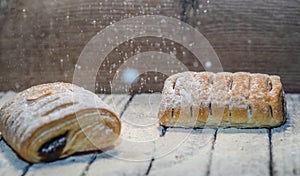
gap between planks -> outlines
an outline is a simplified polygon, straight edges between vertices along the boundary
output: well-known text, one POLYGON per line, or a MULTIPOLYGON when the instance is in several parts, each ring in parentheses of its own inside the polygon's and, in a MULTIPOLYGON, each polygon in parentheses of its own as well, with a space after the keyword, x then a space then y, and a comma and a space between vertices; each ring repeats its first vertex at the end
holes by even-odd
POLYGON ((212 158, 214 149, 215 143, 217 139, 218 129, 217 129, 214 134, 214 137, 212 145, 210 154, 209 159, 208 168, 207 169, 206 176, 210 176, 210 172, 212 163, 212 158))
MULTIPOLYGON (((241 160, 240 162, 247 166, 242 169, 250 168, 249 166, 254 162, 262 162, 258 165, 251 168, 257 168, 255 170, 249 169, 249 173, 250 172, 255 175, 267 175, 271 176, 276 175, 300 175, 300 134, 300 120, 299 116, 300 112, 299 105, 300 107, 300 94, 286 94, 287 102, 287 120, 285 124, 277 128, 267 129, 261 134, 251 134, 251 130, 244 130, 244 132, 249 131, 253 138, 256 136, 259 140, 263 140, 266 142, 259 142, 265 146, 263 150, 265 150, 264 154, 259 158, 248 160, 241 160), (257 173, 258 169, 259 171, 264 173, 257 173), (262 137, 258 138, 258 135, 262 137), (245 163, 249 161, 249 164, 245 163), (264 158, 263 160, 260 158, 264 158)), ((218 172, 216 169, 211 169, 214 173, 208 175, 217 175, 223 173, 234 175, 243 175, 240 173, 228 173, 228 170, 242 171, 241 170, 238 164, 234 166, 230 166, 223 169, 219 166, 214 168, 218 168, 218 172)), ((259 153, 262 149, 262 146, 256 145, 257 146, 250 151, 249 155, 259 155, 259 153)), ((230 158, 223 157, 224 159, 223 165, 229 162, 230 158)), ((242 152, 238 148, 235 152, 235 156, 242 152)), ((215 148, 211 153, 219 152, 215 148)), ((251 141, 250 134, 244 137, 250 139, 251 141)), ((220 138, 218 137, 217 143, 220 142, 220 138)), ((223 150, 224 154, 227 150, 223 150)), ((260 131, 257 128, 256 132, 260 131)), ((221 134, 219 130, 218 135, 221 134)), ((243 131, 240 131, 242 135, 243 131)), ((211 165, 217 165, 216 163, 211 165)), ((248 174, 247 172, 242 174, 248 174)), ((230 152, 231 148, 228 149, 230 152)), ((222 131, 225 129, 221 129, 222 131)))
POLYGON ((300 94, 286 94, 287 106, 287 122, 283 126, 276 128, 272 129, 272 143, 273 175, 300 175, 300 119, 299 114, 300 116, 300 94))
MULTIPOLYGON (((97 158, 97 154, 94 154, 94 155, 84 170, 81 174, 80 176, 86 176, 88 172, 90 167, 94 162, 97 158)), ((119 116, 122 120, 122 117, 124 113, 128 107, 134 96, 135 95, 131 95, 129 99, 128 100, 119 114, 120 114, 119 116)), ((103 99, 104 102, 105 100, 108 96, 104 95, 100 95, 98 96, 103 99)), ((113 102, 106 102, 107 104, 111 104, 113 102)))
POLYGON ((150 122, 152 120, 157 118, 156 112, 153 108, 151 103, 146 100, 151 100, 152 94, 141 94, 139 95, 135 95, 129 103, 128 101, 127 107, 122 116, 122 132, 120 137, 121 141, 114 149, 106 152, 106 154, 102 154, 98 155, 96 160, 91 164, 86 174, 87 175, 145 175, 147 169, 151 160, 154 147, 153 142, 151 141, 144 140, 145 138, 150 139, 151 137, 155 137, 159 136, 156 128, 151 128, 156 126, 156 124, 150 128, 145 127, 145 129, 139 127, 141 122, 146 123, 150 122), (149 135, 140 135, 145 133, 149 135), (136 123, 129 123, 134 122, 136 123))
POLYGON ((214 147, 212 151, 212 160, 208 176, 227 175, 246 175, 250 173, 253 175, 269 175, 270 173, 270 150, 270 145, 268 131, 267 129, 242 129, 228 128, 224 129, 222 128, 218 130, 217 137, 214 147))
POLYGON ((273 151, 272 147, 273 149, 272 144, 272 133, 271 129, 268 129, 268 133, 269 147, 269 158, 270 156, 269 161, 269 176, 273 176, 274 171, 273 170, 273 151))

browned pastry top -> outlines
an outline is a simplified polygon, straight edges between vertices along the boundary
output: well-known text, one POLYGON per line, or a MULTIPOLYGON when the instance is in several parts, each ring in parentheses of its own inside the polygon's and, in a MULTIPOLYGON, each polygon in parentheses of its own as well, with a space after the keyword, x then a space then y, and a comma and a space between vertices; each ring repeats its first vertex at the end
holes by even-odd
POLYGON ((76 152, 81 152, 100 149, 97 147, 106 147, 110 146, 120 133, 121 124, 116 114, 98 96, 91 92, 75 85, 67 83, 58 82, 46 84, 38 85, 21 92, 10 102, 6 104, 1 108, 0 113, 1 120, 0 125, 0 130, 8 144, 22 157, 30 162, 49 161, 64 157, 76 152), (95 138, 95 141, 90 141, 90 138, 95 138))
POLYGON ((285 120, 285 103, 284 94, 279 76, 270 76, 265 74, 241 72, 234 73, 224 72, 217 73, 205 72, 183 72, 169 77, 165 82, 161 104, 159 113, 160 123, 167 126, 192 127, 217 126, 232 127, 240 127, 244 128, 253 127, 271 127, 281 125, 285 120))

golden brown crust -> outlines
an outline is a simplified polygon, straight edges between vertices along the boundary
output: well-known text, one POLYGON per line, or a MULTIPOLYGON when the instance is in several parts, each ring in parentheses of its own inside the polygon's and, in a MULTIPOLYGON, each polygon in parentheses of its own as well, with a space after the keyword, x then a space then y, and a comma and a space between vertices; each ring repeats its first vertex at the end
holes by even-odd
POLYGON ((0 113, 0 129, 5 140, 22 158, 30 162, 50 161, 65 157, 78 152, 83 152, 103 149, 113 145, 114 142, 120 134, 121 124, 116 114, 99 98, 91 92, 72 84, 58 82, 54 83, 44 84, 32 87, 18 94, 13 100, 2 107, 0 113))
POLYGON ((252 111, 252 118, 251 123, 263 126, 270 124, 271 117, 270 115, 268 101, 268 99, 267 101, 269 89, 268 91, 268 75, 260 74, 253 74, 253 76, 251 76, 250 88, 249 105, 251 107, 252 111))
POLYGON ((238 124, 240 124, 247 123, 249 119, 248 118, 248 102, 250 87, 250 74, 242 72, 238 72, 240 73, 233 73, 232 78, 232 85, 231 92, 230 97, 231 95, 231 99, 230 101, 235 103, 230 103, 231 107, 230 106, 231 118, 231 123, 238 124))
POLYGON ((264 74, 252 74, 245 72, 230 73, 226 72, 219 73, 201 72, 183 72, 169 77, 165 82, 164 88, 162 93, 163 95, 158 115, 160 120, 160 124, 164 126, 181 127, 233 127, 248 128, 275 127, 280 125, 285 122, 285 103, 284 94, 279 76, 271 76, 264 74))
POLYGON ((232 73, 223 72, 225 73, 223 74, 216 74, 211 91, 210 95, 211 101, 211 112, 217 120, 217 122, 219 122, 223 121, 227 123, 229 123, 231 119, 230 117, 229 104, 230 98, 231 98, 227 92, 229 92, 232 86, 232 73))

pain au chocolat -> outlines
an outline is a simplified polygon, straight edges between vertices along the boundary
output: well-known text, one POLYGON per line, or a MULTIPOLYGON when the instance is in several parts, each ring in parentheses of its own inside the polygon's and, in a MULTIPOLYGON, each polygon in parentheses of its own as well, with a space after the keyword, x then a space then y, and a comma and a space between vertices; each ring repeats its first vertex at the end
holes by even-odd
POLYGON ((75 153, 82 152, 86 152, 105 149, 112 146, 120 134, 121 124, 117 115, 98 97, 94 93, 72 84, 58 82, 35 86, 17 94, 15 98, 3 106, 0 111, 0 130, 4 139, 19 156, 29 162, 34 163, 44 161, 52 161, 57 159, 66 157, 75 153))
POLYGON ((250 128, 270 128, 279 126, 285 122, 286 108, 284 93, 280 77, 257 73, 253 74, 245 72, 230 73, 226 72, 215 73, 207 72, 184 72, 173 75, 166 79, 162 93, 162 98, 158 115, 161 126, 176 127, 183 127, 187 128, 194 127, 227 127, 250 128))

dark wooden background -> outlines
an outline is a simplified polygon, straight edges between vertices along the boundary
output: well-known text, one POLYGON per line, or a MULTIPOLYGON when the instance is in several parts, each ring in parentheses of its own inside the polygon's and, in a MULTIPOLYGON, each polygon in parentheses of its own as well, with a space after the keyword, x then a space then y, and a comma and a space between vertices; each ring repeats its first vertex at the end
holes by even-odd
MULTIPOLYGON (((0 0, 0 91, 13 90, 19 91, 36 84, 57 81, 72 82, 74 68, 82 49, 95 34, 110 24, 130 17, 151 14, 163 15, 179 19, 197 28, 211 43, 219 57, 224 70, 232 72, 241 71, 259 72, 280 75, 287 92, 300 92, 300 2, 296 0, 224 0, 220 1, 210 0, 130 0, 124 1, 116 0, 0 0)), ((176 55, 190 70, 203 71, 201 64, 192 64, 197 60, 187 49, 174 42, 167 40, 165 45, 155 45, 163 39, 151 37, 134 38, 134 45, 128 45, 129 41, 122 44, 106 58, 107 64, 100 69, 97 78, 96 91, 110 93, 110 87, 109 82, 118 68, 126 59, 125 55, 129 57, 136 54, 137 48, 139 52, 150 51, 162 51, 168 53, 176 48, 176 55)), ((141 74, 137 83, 133 85, 131 91, 136 92, 148 92, 161 90, 166 75, 153 72, 141 74), (153 81, 156 75, 158 79, 153 81)))

